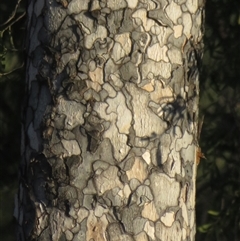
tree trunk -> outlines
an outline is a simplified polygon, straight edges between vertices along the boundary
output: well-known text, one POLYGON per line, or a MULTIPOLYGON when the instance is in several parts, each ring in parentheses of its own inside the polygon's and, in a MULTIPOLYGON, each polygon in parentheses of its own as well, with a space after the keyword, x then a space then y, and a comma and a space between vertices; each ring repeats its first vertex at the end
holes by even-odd
POLYGON ((198 147, 197 138, 198 104, 199 89, 198 84, 198 71, 202 50, 203 2, 195 0, 166 1, 161 0, 29 0, 28 12, 26 98, 23 119, 22 161, 20 169, 20 186, 16 201, 15 216, 18 222, 18 240, 35 240, 109 241, 194 240, 195 230, 195 187, 197 152, 198 147))

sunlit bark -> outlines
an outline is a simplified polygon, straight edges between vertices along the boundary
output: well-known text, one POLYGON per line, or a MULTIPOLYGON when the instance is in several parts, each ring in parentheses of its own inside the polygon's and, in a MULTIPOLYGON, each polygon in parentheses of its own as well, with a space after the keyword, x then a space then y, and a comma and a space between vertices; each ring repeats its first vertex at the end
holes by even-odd
POLYGON ((194 240, 195 230, 195 188, 198 110, 198 73, 202 47, 202 25, 203 5, 194 0, 169 1, 163 0, 92 0, 45 0, 31 0, 28 9, 28 53, 26 85, 27 89, 24 115, 20 187, 16 201, 15 216, 18 221, 18 240, 70 240, 105 241, 134 240, 139 241, 194 240))

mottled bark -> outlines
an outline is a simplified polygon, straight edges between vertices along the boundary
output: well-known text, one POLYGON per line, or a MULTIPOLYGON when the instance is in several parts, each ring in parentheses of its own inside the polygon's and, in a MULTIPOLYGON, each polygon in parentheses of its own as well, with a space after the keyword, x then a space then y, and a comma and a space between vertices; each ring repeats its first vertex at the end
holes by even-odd
POLYGON ((18 222, 18 241, 28 240, 117 241, 121 240, 136 241, 194 240, 195 230, 195 188, 197 147, 198 98, 199 94, 198 79, 202 48, 203 2, 196 0, 73 0, 30 0, 28 10, 28 30, 27 43, 28 54, 26 82, 27 89, 24 115, 20 187, 16 200, 15 216, 18 222))

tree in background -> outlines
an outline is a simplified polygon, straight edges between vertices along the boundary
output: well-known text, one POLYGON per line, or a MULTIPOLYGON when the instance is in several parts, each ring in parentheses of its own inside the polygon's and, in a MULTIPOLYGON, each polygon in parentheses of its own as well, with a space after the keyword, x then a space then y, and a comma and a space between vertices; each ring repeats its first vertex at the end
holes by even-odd
POLYGON ((41 1, 28 2, 26 85, 27 90, 23 118, 22 160, 20 168, 20 185, 14 214, 18 223, 18 240, 167 240, 195 240, 195 192, 196 164, 199 154, 197 136, 199 87, 198 82, 202 48, 203 3, 195 1, 168 2, 164 0, 160 1, 89 1, 83 0, 61 1, 41 1))

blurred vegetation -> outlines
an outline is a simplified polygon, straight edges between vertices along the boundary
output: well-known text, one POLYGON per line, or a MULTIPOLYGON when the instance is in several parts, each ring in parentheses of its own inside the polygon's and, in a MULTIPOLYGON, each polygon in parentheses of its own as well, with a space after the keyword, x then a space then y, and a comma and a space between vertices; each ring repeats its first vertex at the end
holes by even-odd
MULTIPOLYGON (((201 161, 198 168, 197 187, 197 241, 240 241, 240 235, 240 0, 209 0, 206 2, 205 49, 200 87, 201 91, 200 109, 201 115, 205 116, 201 136, 201 147, 207 159, 201 161)), ((15 241, 13 216, 14 194, 17 188, 18 167, 20 159, 20 132, 21 104, 24 92, 24 54, 25 10, 26 2, 22 0, 0 1, 0 133, 1 180, 0 185, 0 236, 3 241, 15 241)))
POLYGON ((204 117, 204 121, 201 138, 201 147, 208 160, 202 160, 198 168, 197 191, 197 224, 198 228, 197 241, 240 241, 240 0, 207 0, 206 5, 205 46, 200 86, 201 93, 200 106, 200 110, 204 117))
POLYGON ((14 198, 17 188, 18 166, 20 162, 20 129, 21 105, 24 89, 24 51, 23 46, 25 27, 25 3, 22 1, 13 0, 9 1, 0 1, 0 178, 0 236, 1 240, 10 241, 15 240, 14 232, 15 226, 13 216, 14 198))

